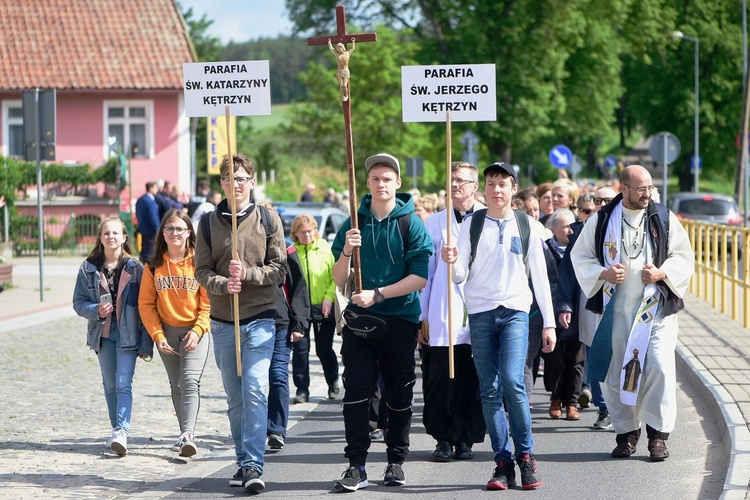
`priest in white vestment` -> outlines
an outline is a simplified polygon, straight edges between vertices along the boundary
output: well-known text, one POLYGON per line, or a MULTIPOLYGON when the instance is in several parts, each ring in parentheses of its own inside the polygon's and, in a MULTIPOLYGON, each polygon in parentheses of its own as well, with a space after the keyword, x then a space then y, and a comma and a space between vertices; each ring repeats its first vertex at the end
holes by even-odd
MULTIPOLYGON (((686 232, 672 212, 651 200, 652 177, 643 166, 633 165, 623 170, 620 180, 622 193, 588 220, 570 255, 582 292, 589 298, 585 308, 602 315, 611 295, 614 309, 611 336, 611 356, 601 388, 617 437, 612 457, 625 458, 635 453, 642 423, 646 424, 650 456, 653 461, 664 461, 669 455, 665 442, 674 428, 676 417, 676 382, 675 353, 678 331, 677 312, 684 307, 682 299, 694 270, 694 255, 686 232), (632 367, 638 360, 640 371, 634 379, 632 367)), ((591 358, 594 354, 593 346, 588 363, 595 364, 591 358)), ((603 334, 601 326, 596 335, 603 334)))

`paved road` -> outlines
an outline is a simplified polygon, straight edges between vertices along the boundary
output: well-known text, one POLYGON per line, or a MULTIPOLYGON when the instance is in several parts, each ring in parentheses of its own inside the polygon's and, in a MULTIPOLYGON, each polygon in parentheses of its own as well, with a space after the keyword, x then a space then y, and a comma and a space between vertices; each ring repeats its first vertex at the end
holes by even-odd
MULTIPOLYGON (((104 446, 109 430, 96 355, 85 347, 85 320, 56 312, 52 317, 36 316, 33 323, 19 318, 16 327, 0 329, 0 498, 164 498, 225 498, 245 495, 239 488, 229 488, 227 480, 234 472, 225 401, 218 372, 211 356, 202 383, 202 405, 196 435, 200 453, 190 461, 180 460, 168 449, 178 436, 166 375, 159 359, 138 363, 134 384, 134 412, 129 455, 119 459, 104 446)), ((545 483, 537 492, 512 491, 499 494, 540 498, 671 498, 702 499, 719 497, 727 467, 719 426, 707 406, 681 376, 678 393, 680 411, 677 428, 669 442, 672 457, 664 463, 650 463, 643 443, 634 458, 617 462, 608 457, 615 441, 613 432, 588 430, 595 417, 594 410, 585 410, 581 422, 552 421, 546 417, 545 395, 538 387, 532 398, 536 451, 545 483)), ((311 403, 292 407, 293 424, 285 451, 267 456, 265 497, 326 496, 345 467, 340 402, 321 401, 325 389, 319 365, 313 364, 315 385, 311 403)), ((374 443, 368 473, 375 484, 355 495, 372 499, 397 494, 421 498, 469 498, 476 495, 498 495, 482 489, 493 467, 488 443, 477 445, 475 461, 437 464, 429 460, 434 444, 421 427, 421 393, 416 394, 411 456, 405 466, 407 486, 395 489, 382 487, 385 451, 382 443, 374 443)))

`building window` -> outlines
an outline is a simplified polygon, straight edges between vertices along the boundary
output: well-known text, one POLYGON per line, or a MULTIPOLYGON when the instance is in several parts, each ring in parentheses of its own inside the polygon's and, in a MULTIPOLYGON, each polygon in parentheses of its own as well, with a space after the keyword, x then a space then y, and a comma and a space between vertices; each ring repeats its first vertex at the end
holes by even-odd
POLYGON ((128 148, 132 146, 132 156, 138 158, 147 158, 153 156, 153 101, 105 101, 104 111, 105 115, 105 133, 106 153, 107 157, 123 153, 128 155, 128 148))
POLYGON ((23 113, 22 100, 7 100, 3 102, 2 110, 3 136, 2 153, 4 156, 17 157, 25 157, 24 144, 23 113))

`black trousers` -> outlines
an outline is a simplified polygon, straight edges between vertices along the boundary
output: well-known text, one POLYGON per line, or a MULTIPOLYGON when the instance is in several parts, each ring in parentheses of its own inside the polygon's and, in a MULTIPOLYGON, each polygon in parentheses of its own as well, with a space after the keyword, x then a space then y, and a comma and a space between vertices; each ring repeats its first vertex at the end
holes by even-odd
POLYGON ((422 362, 424 400, 423 421, 426 432, 437 441, 446 441, 452 444, 465 443, 471 447, 474 443, 483 442, 486 428, 482 410, 478 378, 472 356, 471 345, 463 344, 454 346, 454 379, 449 379, 448 347, 425 347, 422 362))
POLYGON ((544 355, 545 363, 544 377, 545 385, 551 392, 551 400, 561 400, 563 406, 576 406, 581 390, 583 375, 583 370, 586 359, 586 345, 576 339, 565 339, 558 341, 553 352, 548 354, 544 355))
POLYGON ((343 409, 346 441, 345 454, 351 466, 365 466, 370 443, 369 432, 370 397, 372 390, 374 370, 379 367, 383 382, 388 416, 388 431, 386 435, 387 457, 389 463, 402 463, 409 452, 409 432, 411 428, 413 388, 416 380, 414 355, 417 339, 417 324, 393 317, 386 335, 378 341, 365 340, 354 335, 348 327, 343 328, 341 353, 344 366, 343 383, 345 390, 343 409))
POLYGON ((333 346, 333 341, 336 323, 332 315, 320 321, 310 319, 310 325, 304 337, 293 344, 292 371, 292 378, 298 394, 303 393, 309 395, 310 378, 309 365, 309 357, 311 333, 314 329, 316 354, 320 361, 324 372, 324 376, 329 387, 335 383, 339 375, 338 359, 333 346))

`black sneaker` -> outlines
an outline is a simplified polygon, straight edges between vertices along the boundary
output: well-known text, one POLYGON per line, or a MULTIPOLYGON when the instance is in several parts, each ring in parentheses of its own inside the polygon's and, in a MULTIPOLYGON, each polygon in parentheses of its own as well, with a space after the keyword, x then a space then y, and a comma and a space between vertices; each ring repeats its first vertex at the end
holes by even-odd
POLYGON ((401 464, 395 463, 389 463, 386 468, 384 474, 384 486, 399 486, 405 484, 405 477, 402 469, 401 464))
POLYGON ((264 490, 265 485, 264 481, 260 478, 260 474, 255 468, 249 467, 244 469, 243 483, 243 487, 246 491, 257 492, 264 490))
POLYGON ((512 461, 507 464, 502 461, 500 461, 494 470, 491 478, 485 487, 489 490, 506 490, 509 488, 514 488, 516 485, 516 477, 514 468, 515 466, 512 461))
POLYGON ((521 480, 523 489, 534 489, 538 487, 542 484, 542 479, 535 459, 533 454, 525 453, 515 458, 521 471, 521 480))
POLYGON ((238 487, 243 486, 243 479, 244 475, 243 470, 241 466, 229 481, 229 485, 233 487, 238 487))
POLYGON ((275 450, 279 450, 283 449, 284 445, 285 445, 284 438, 280 433, 273 432, 268 435, 267 439, 267 443, 270 449, 275 450))
POLYGON ((597 420, 593 425, 593 429, 611 429, 612 427, 611 418, 607 409, 603 409, 598 412, 597 420))
POLYGON ((355 491, 369 486, 366 471, 358 466, 350 466, 344 472, 341 479, 335 482, 335 489, 341 491, 355 491))

